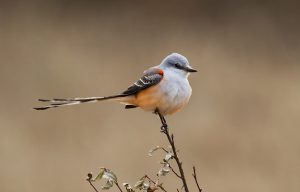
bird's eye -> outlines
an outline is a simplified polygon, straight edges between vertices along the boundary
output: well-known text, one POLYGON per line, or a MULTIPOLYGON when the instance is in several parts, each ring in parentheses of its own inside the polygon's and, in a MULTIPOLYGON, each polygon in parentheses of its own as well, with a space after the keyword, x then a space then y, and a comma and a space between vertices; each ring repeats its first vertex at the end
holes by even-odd
POLYGON ((177 63, 176 63, 173 65, 177 68, 180 68, 180 65, 177 63))

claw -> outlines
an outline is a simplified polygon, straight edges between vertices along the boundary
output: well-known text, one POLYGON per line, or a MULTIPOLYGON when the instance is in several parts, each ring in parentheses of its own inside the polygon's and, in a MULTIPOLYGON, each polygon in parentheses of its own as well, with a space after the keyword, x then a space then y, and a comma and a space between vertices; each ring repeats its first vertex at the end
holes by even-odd
POLYGON ((166 132, 168 129, 168 125, 167 124, 163 124, 161 127, 161 132, 166 133, 166 132))

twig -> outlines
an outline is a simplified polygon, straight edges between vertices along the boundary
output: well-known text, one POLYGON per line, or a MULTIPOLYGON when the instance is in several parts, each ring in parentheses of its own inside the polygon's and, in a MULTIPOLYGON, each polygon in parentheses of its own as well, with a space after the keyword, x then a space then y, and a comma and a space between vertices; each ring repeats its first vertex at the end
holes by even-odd
MULTIPOLYGON (((144 178, 147 178, 151 183, 156 184, 156 182, 155 182, 147 175, 145 175, 144 178)), ((157 185, 162 191, 167 192, 161 185, 157 185)))
POLYGON ((173 154, 174 154, 174 158, 176 162, 179 169, 180 175, 181 181, 182 179, 183 186, 185 190, 185 192, 189 192, 189 191, 184 173, 182 166, 182 161, 181 163, 177 154, 177 150, 175 146, 174 138, 174 134, 170 135, 167 123, 163 115, 162 116, 158 110, 154 111, 159 115, 162 125, 161 130, 167 137, 168 140, 172 148, 173 154))
POLYGON ((115 184, 118 188, 120 192, 123 192, 121 188, 117 182, 115 182, 115 184))
POLYGON ((199 185, 198 182, 196 173, 196 169, 194 165, 193 168, 193 172, 192 176, 193 176, 196 183, 197 187, 199 191, 200 192, 202 192, 202 190, 199 185))
POLYGON ((161 149, 167 153, 168 153, 170 152, 163 147, 160 147, 161 149))
POLYGON ((89 179, 88 181, 89 183, 96 192, 99 192, 96 188, 89 179))
POLYGON ((181 179, 181 176, 172 168, 170 164, 169 165, 169 166, 171 170, 177 177, 181 179))
POLYGON ((165 132, 166 135, 169 141, 169 143, 170 143, 174 154, 174 158, 178 166, 180 173, 180 177, 182 181, 185 191, 185 192, 189 192, 189 191, 186 180, 184 174, 184 172, 182 166, 182 162, 180 162, 179 158, 176 151, 177 151, 175 145, 174 140, 174 136, 172 135, 170 136, 168 128, 167 128, 165 132))
POLYGON ((93 174, 89 173, 88 173, 87 177, 88 175, 87 179, 86 179, 95 191, 95 192, 99 192, 96 188, 92 183, 91 181, 92 177, 92 175, 93 174))

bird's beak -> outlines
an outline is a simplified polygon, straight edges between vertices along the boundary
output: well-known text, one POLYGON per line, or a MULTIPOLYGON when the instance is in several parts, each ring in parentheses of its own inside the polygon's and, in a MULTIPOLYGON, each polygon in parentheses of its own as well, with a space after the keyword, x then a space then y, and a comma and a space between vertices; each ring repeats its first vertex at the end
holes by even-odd
POLYGON ((197 72, 197 70, 190 67, 187 67, 186 70, 188 72, 197 72))

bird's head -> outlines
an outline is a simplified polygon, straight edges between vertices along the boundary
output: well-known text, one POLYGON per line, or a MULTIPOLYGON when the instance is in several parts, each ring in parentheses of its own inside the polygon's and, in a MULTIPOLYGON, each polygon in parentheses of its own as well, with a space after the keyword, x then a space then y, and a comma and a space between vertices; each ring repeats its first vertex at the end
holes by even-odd
POLYGON ((186 57, 180 54, 176 53, 172 53, 165 58, 164 59, 160 65, 161 68, 165 70, 170 70, 174 71, 174 72, 182 75, 187 76, 192 72, 196 72, 198 71, 194 69, 190 66, 188 61, 186 57))

